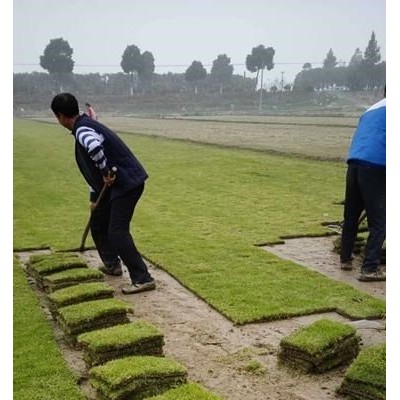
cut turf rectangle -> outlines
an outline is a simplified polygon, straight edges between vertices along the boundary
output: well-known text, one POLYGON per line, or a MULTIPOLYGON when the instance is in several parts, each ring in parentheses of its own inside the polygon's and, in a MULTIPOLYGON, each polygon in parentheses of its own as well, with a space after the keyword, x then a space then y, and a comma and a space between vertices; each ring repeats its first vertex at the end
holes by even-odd
POLYGON ((146 321, 135 321, 128 324, 119 325, 78 335, 77 342, 83 348, 85 361, 90 366, 102 364, 111 360, 133 355, 163 355, 164 336, 162 332, 153 325, 146 321))
POLYGON ((91 384, 98 392, 100 398, 108 400, 118 400, 127 399, 136 400, 143 399, 147 397, 160 394, 168 390, 187 382, 187 372, 186 368, 174 360, 166 357, 144 356, 132 356, 111 361, 103 365, 94 367, 89 372, 89 380, 91 384))
POLYGON ((57 320, 70 343, 76 343, 76 339, 77 335, 94 330, 130 322, 126 313, 133 312, 132 308, 126 303, 115 298, 90 301, 63 307, 58 310, 57 320))
POLYGON ((361 400, 386 400, 386 344, 382 343, 368 347, 362 350, 348 369, 341 385, 338 390, 338 393, 349 396, 354 399, 361 400))
POLYGON ((84 268, 88 268, 87 263, 82 258, 75 254, 56 253, 58 254, 33 255, 30 257, 27 266, 27 273, 34 278, 39 288, 44 290, 43 282, 43 278, 48 275, 63 271, 70 269, 84 268))
POLYGON ((281 361, 295 368, 301 369, 307 372, 315 372, 320 373, 331 369, 339 365, 348 363, 358 355, 360 339, 356 334, 356 330, 349 325, 324 319, 312 323, 311 325, 299 329, 292 334, 282 339, 280 345, 280 351, 277 355, 281 361))
POLYGON ((27 267, 28 272, 32 272, 33 274, 37 274, 43 276, 68 269, 81 267, 84 268, 88 267, 87 263, 79 256, 75 254, 57 253, 58 254, 54 254, 38 255, 32 255, 29 259, 27 267))
POLYGON ((115 291, 113 287, 103 282, 88 282, 66 287, 55 291, 47 296, 50 311, 55 314, 59 308, 78 303, 95 300, 113 297, 115 291))
POLYGON ((86 268, 75 268, 59 272, 49 275, 44 276, 42 282, 43 288, 47 293, 51 293, 59 289, 81 283, 98 282, 104 280, 104 274, 96 269, 86 268))
POLYGON ((173 389, 171 389, 162 394, 149 398, 147 400, 223 400, 222 397, 219 397, 203 388, 203 387, 197 384, 193 383, 187 383, 173 389))

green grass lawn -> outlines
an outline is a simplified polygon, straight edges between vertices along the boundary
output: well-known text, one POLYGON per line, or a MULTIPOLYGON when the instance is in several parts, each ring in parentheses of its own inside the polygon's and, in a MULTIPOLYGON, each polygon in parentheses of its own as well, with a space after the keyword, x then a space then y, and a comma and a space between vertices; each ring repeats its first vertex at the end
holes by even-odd
POLYGON ((26 278, 18 262, 14 258, 13 288, 14 292, 13 311, 13 384, 14 400, 43 400, 47 399, 68 400, 84 400, 76 381, 69 370, 54 338, 52 329, 41 310, 38 303, 37 297, 28 285, 26 278))
MULTIPOLYGON (((143 163, 150 175, 145 192, 136 210, 134 235, 139 249, 143 255, 176 277, 179 281, 237 324, 334 310, 354 318, 369 318, 381 316, 385 313, 385 303, 353 288, 259 249, 256 244, 278 241, 281 236, 320 235, 327 233, 321 222, 341 219, 343 207, 333 204, 343 199, 345 167, 342 163, 321 162, 241 150, 234 150, 137 135, 120 134, 143 163)), ((14 248, 49 246, 55 249, 77 248, 89 215, 87 186, 75 165, 72 136, 60 126, 28 121, 14 120, 14 248)))

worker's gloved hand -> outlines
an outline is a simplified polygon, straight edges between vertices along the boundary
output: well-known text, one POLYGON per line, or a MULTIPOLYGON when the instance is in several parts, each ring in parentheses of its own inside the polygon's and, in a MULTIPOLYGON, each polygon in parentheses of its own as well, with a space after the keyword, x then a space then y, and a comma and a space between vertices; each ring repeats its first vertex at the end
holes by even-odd
POLYGON ((103 180, 104 182, 107 186, 111 186, 114 182, 116 178, 116 176, 115 172, 111 171, 105 176, 103 176, 103 180))
POLYGON ((108 172, 104 173, 105 172, 104 170, 102 171, 103 175, 103 181, 107 186, 111 186, 114 183, 116 175, 117 169, 116 167, 112 167, 111 170, 105 169, 108 172))
POLYGON ((89 204, 90 209, 92 212, 95 207, 95 202, 92 202, 92 200, 89 204))

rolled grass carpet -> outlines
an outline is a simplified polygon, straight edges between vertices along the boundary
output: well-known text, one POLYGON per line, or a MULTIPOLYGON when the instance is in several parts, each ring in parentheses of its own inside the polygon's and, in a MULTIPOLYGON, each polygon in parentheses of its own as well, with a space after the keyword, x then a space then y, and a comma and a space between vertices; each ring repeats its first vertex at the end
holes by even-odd
POLYGON ((384 344, 373 345, 362 350, 348 369, 341 385, 338 390, 339 394, 348 396, 352 399, 359 400, 386 400, 386 344, 384 344))
POLYGON ((356 357, 359 351, 360 345, 360 337, 356 334, 356 330, 352 327, 346 324, 325 319, 321 319, 305 327, 299 329, 292 334, 282 339, 280 345, 280 351, 278 354, 279 360, 292 367, 311 373, 321 373, 329 370, 337 366, 348 363, 356 357))
POLYGON ((157 395, 187 382, 187 372, 186 368, 173 359, 161 357, 149 356, 132 356, 111 361, 103 365, 97 366, 89 370, 89 380, 92 386, 97 390, 98 398, 106 400, 140 400, 150 396, 157 395))
POLYGON ((153 325, 146 321, 138 320, 128 324, 118 325, 108 328, 97 330, 79 335, 77 339, 78 345, 83 348, 85 361, 89 367, 101 364, 111 360, 133 355, 163 355, 164 336, 162 332, 153 325))

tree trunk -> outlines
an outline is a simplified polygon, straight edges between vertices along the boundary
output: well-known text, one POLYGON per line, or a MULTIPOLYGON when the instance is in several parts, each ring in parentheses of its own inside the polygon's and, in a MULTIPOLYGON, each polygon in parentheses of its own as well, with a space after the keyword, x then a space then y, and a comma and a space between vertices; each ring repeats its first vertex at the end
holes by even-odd
POLYGON ((131 98, 133 95, 133 88, 134 84, 133 71, 131 73, 131 81, 130 94, 131 98))
POLYGON ((263 92, 263 70, 265 69, 261 69, 261 82, 260 89, 259 106, 259 110, 261 113, 262 109, 263 92))

